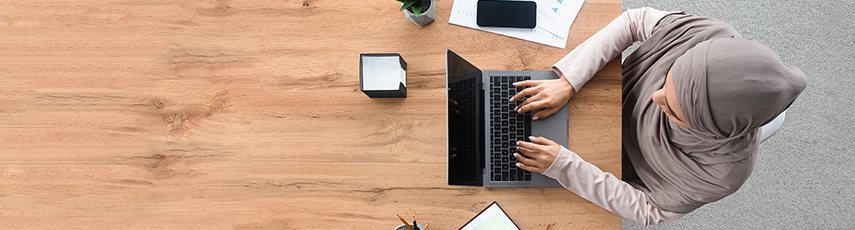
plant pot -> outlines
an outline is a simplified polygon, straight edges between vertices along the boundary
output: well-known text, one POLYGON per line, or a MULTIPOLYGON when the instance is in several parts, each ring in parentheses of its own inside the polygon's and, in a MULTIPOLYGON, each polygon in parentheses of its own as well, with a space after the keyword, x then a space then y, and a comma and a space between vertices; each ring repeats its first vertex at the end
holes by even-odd
POLYGON ((422 11, 418 17, 411 11, 411 7, 404 10, 404 14, 405 14, 408 20, 421 27, 422 27, 434 21, 436 12, 436 7, 433 1, 422 1, 424 3, 428 3, 429 5, 426 10, 423 3, 422 10, 422 11))

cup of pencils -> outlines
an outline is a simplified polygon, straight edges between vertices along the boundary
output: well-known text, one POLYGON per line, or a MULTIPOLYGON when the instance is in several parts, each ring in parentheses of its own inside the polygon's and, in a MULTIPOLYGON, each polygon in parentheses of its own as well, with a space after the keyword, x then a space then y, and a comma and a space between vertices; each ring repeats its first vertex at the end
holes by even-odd
MULTIPOLYGON (((409 230, 409 229, 406 225, 402 224, 395 228, 395 230, 409 230)), ((419 230, 423 230, 424 229, 424 225, 420 224, 417 224, 419 230)), ((417 228, 411 224, 411 227, 414 227, 414 230, 417 228)))
POLYGON ((395 228, 395 230, 427 230, 427 226, 429 226, 429 223, 426 227, 426 225, 418 224, 414 216, 412 224, 408 222, 403 218, 399 215, 398 216, 400 220, 400 221, 404 223, 395 228))

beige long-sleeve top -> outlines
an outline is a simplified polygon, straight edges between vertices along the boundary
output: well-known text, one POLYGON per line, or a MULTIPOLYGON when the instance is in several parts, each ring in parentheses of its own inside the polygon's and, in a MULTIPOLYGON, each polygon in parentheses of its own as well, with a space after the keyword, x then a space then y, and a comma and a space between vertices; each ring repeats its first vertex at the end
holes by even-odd
MULTIPOLYGON (((684 214, 674 213, 661 210, 651 204, 644 193, 612 175, 585 161, 574 152, 562 147, 559 156, 543 174, 555 179, 565 188, 609 211, 647 226, 681 218, 684 214)), ((660 19, 669 14, 678 12, 666 12, 646 7, 626 11, 603 29, 581 44, 553 66, 553 70, 568 80, 573 87, 578 92, 587 81, 608 62, 612 60, 635 41, 642 41, 652 34, 654 28, 660 19)))

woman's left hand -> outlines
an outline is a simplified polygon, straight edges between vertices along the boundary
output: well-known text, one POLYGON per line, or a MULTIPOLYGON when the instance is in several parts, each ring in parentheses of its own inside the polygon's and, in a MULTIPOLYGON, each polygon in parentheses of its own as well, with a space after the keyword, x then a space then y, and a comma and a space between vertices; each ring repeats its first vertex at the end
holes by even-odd
POLYGON ((531 142, 517 141, 518 151, 524 155, 517 153, 514 154, 518 162, 516 167, 533 172, 543 173, 555 160, 559 154, 562 147, 553 141, 543 137, 533 137, 529 137, 531 142))

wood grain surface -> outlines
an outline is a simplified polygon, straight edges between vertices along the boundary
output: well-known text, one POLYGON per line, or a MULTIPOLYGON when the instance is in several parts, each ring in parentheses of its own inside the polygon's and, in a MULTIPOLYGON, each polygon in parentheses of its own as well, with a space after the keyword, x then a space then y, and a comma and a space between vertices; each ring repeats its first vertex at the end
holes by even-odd
MULTIPOLYGON (((621 13, 619 0, 588 0, 571 28, 566 50, 448 24, 453 0, 438 0, 436 21, 422 29, 406 20, 395 0, 336 1, 332 0, 217 1, 127 0, 83 1, 21 0, 0 2, 0 228, 62 229, 67 228, 116 229, 392 229, 400 223, 395 214, 417 217, 420 223, 430 223, 430 229, 457 229, 493 201, 497 201, 522 229, 591 229, 619 229, 620 218, 561 188, 491 188, 448 186, 446 182, 445 69, 444 50, 450 48, 484 70, 545 70, 621 13), (371 99, 359 91, 358 70, 359 53, 399 52, 408 63, 407 99, 371 99)), ((604 170, 620 177, 620 63, 616 58, 570 101, 570 149, 604 170)))

